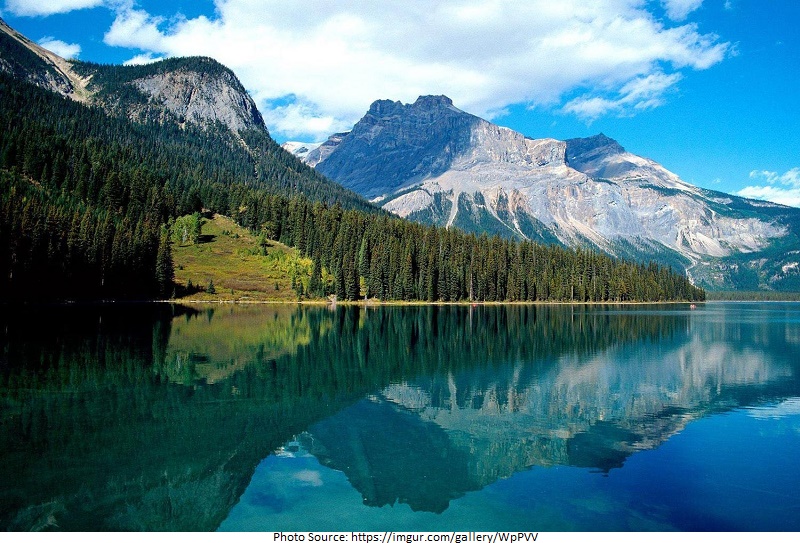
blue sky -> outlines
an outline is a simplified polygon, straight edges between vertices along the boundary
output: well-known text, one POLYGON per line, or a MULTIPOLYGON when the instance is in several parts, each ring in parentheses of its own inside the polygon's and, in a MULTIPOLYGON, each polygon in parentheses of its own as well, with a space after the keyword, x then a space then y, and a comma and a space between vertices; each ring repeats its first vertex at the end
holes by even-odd
POLYGON ((0 0, 0 16, 11 26, 63 56, 103 63, 145 62, 169 56, 209 55, 233 69, 256 101, 276 140, 320 141, 333 132, 349 129, 377 98, 411 102, 422 94, 447 94, 460 108, 533 137, 571 138, 605 133, 633 152, 656 160, 691 183, 716 190, 800 206, 800 8, 798 0, 526 0, 406 0, 402 2, 376 2, 372 0, 161 0, 0 0))

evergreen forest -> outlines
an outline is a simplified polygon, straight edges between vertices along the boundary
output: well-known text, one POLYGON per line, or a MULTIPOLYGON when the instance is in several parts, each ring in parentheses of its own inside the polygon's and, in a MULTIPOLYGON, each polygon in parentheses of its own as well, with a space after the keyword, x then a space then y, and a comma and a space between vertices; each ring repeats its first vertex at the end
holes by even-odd
POLYGON ((651 301, 704 299, 706 293, 669 268, 614 259, 594 251, 506 240, 421 225, 391 216, 309 168, 278 146, 263 129, 236 134, 221 126, 199 127, 145 119, 139 122, 67 99, 0 72, 0 301, 131 299, 168 299, 174 291, 170 228, 179 217, 199 212, 225 214, 264 238, 282 241, 314 260, 310 276, 296 283, 299 298, 334 295, 341 300, 358 299, 448 301, 651 301))

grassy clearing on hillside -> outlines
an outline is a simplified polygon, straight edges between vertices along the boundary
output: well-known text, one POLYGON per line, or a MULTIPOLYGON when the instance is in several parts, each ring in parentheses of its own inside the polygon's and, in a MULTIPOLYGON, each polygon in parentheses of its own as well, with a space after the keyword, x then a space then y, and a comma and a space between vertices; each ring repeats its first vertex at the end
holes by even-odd
POLYGON ((176 283, 176 299, 180 301, 298 301, 298 295, 292 284, 302 282, 305 292, 310 276, 312 264, 310 259, 302 258, 296 250, 274 241, 262 241, 226 217, 217 214, 211 219, 205 219, 198 244, 173 244, 172 248, 176 283), (213 280, 213 293, 209 291, 209 286, 213 280))

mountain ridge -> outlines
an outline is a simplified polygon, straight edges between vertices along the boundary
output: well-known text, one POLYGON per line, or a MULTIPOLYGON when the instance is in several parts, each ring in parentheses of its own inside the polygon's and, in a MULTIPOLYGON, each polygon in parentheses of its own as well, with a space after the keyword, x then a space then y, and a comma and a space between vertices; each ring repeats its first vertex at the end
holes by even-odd
POLYGON ((11 50, 13 54, 0 56, 0 69, 27 80, 37 86, 80 101, 86 101, 88 93, 85 88, 87 82, 72 72, 70 62, 33 42, 9 26, 0 17, 0 50, 11 50))
POLYGON ((75 63, 72 70, 84 76, 88 82, 87 86, 92 94, 90 101, 99 105, 111 113, 123 115, 137 122, 174 122, 180 126, 191 124, 204 128, 220 123, 236 134, 252 129, 268 132, 262 117, 253 100, 231 70, 209 57, 178 57, 138 66, 107 66, 90 63, 75 63))
POLYGON ((43 88, 80 102, 101 107, 112 115, 123 115, 137 122, 176 122, 180 127, 188 123, 203 128, 208 128, 220 123, 237 134, 250 128, 268 132, 261 115, 254 102, 233 72, 215 60, 208 57, 183 57, 167 59, 148 64, 130 66, 106 65, 65 59, 33 42, 0 19, 0 69, 43 88))
MULTIPOLYGON (((41 50, 4 26, 0 33, 0 151, 0 302, 103 300, 146 300, 171 298, 176 288, 171 244, 180 223, 203 212, 226 214, 264 236, 266 232, 277 237, 289 203, 321 210, 336 204, 340 210, 385 214, 358 195, 325 178, 282 149, 269 134, 254 108, 248 125, 228 126, 224 117, 206 116, 202 111, 183 120, 152 95, 146 95, 131 82, 146 76, 169 74, 172 66, 185 66, 198 75, 197 87, 229 78, 226 84, 240 104, 253 103, 231 71, 209 58, 178 59, 141 67, 119 67, 69 63, 71 74, 85 78, 90 95, 80 100, 66 75, 40 54, 41 50)), ((205 101, 202 87, 191 93, 205 101)))
POLYGON ((198 138, 221 148, 204 153, 221 153, 228 159, 240 162, 236 170, 225 176, 228 180, 249 178, 248 184, 257 188, 269 186, 272 191, 284 194, 297 193, 301 189, 312 199, 322 199, 329 202, 337 199, 344 207, 373 208, 363 198, 307 168, 296 158, 273 140, 254 101, 232 70, 210 57, 176 57, 139 65, 108 65, 65 59, 33 42, 0 19, 0 72, 71 100, 82 105, 98 108, 111 118, 133 122, 142 127, 164 127, 169 133, 174 126, 180 131, 167 137, 190 140, 198 138), (244 161, 240 155, 241 149, 249 156, 244 161))
POLYGON ((740 288, 740 266, 750 267, 747 281, 752 288, 751 271, 756 274, 759 289, 782 289, 797 282, 792 273, 794 261, 775 248, 798 243, 800 211, 778 204, 750 200, 693 186, 654 161, 628 152, 620 143, 604 134, 561 141, 550 138, 534 139, 459 110, 447 96, 422 96, 413 105, 378 99, 349 133, 337 134, 303 159, 325 175, 358 192, 395 214, 425 223, 516 238, 595 248, 612 255, 643 260, 653 259, 688 272, 701 285, 717 289, 740 288))
POLYGON ((404 185, 432 174, 443 172, 449 167, 449 161, 466 147, 470 124, 480 120, 455 108, 448 97, 420 97, 414 104, 406 105, 388 100, 379 100, 374 102, 365 116, 350 132, 336 135, 306 157, 306 162, 315 164, 320 173, 370 198, 377 196, 391 190, 402 189, 404 185), (401 183, 383 186, 367 185, 359 182, 360 178, 374 179, 383 177, 398 170, 403 170, 401 183), (351 161, 345 157, 374 155, 381 152, 382 161, 351 161), (439 138, 416 138, 421 128, 434 132, 439 138), (392 130, 398 121, 405 121, 400 130, 392 132, 390 137, 386 138, 387 128, 392 130), (444 136, 457 132, 456 142, 444 136))

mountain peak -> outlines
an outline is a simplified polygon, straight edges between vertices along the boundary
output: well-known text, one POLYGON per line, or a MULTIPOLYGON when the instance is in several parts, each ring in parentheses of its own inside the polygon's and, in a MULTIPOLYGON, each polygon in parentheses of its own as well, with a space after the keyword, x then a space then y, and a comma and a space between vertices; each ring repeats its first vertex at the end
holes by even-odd
POLYGON ((368 114, 379 117, 387 117, 405 114, 409 112, 418 113, 435 112, 444 109, 459 111, 453 104, 452 100, 448 97, 444 95, 426 95, 418 97, 414 103, 406 105, 399 101, 394 101, 386 99, 377 100, 372 103, 369 109, 368 114))
POLYGON ((567 155, 569 160, 582 159, 581 161, 585 161, 590 155, 597 155, 601 154, 606 155, 624 153, 625 149, 615 140, 602 133, 585 138, 576 138, 566 140, 567 146, 567 155))
POLYGON ((0 18, 0 71, 76 100, 101 106, 108 111, 125 116, 138 122, 173 122, 181 126, 189 124, 206 127, 221 123, 236 133, 249 129, 266 130, 263 119, 254 102, 236 76, 231 70, 210 57, 178 57, 138 66, 103 65, 78 61, 68 61, 40 46, 13 29, 0 18))
POLYGON ((451 99, 444 95, 427 95, 418 97, 413 106, 417 108, 423 108, 430 109, 442 107, 453 107, 453 103, 451 99))
POLYGON ((380 100, 373 102, 367 114, 354 126, 352 131, 337 141, 333 138, 320 147, 320 153, 310 154, 306 162, 319 159, 315 167, 323 174, 343 185, 351 186, 372 198, 388 194, 417 180, 439 175, 448 169, 454 159, 470 148, 473 126, 481 120, 456 108, 449 97, 439 96, 421 96, 412 104, 404 104, 398 101, 380 100), (353 156, 378 156, 383 156, 379 162, 349 160, 353 156), (333 151, 326 155, 322 151, 333 151))
POLYGON ((0 71, 6 72, 19 79, 23 79, 40 87, 79 100, 84 100, 86 96, 83 82, 72 72, 72 62, 66 60, 36 44, 18 32, 13 29, 0 18, 0 71))
POLYGON ((398 101, 394 101, 386 99, 373 101, 367 113, 376 116, 385 116, 399 113, 403 108, 403 104, 398 101))
POLYGON ((82 62, 75 64, 74 69, 85 78, 91 78, 91 87, 97 91, 94 100, 109 110, 122 114, 138 122, 174 122, 180 126, 193 125, 200 127, 208 127, 220 123, 236 133, 249 129, 266 130, 263 119, 254 102, 233 72, 211 57, 175 57, 148 64, 131 66, 108 66, 82 62))

